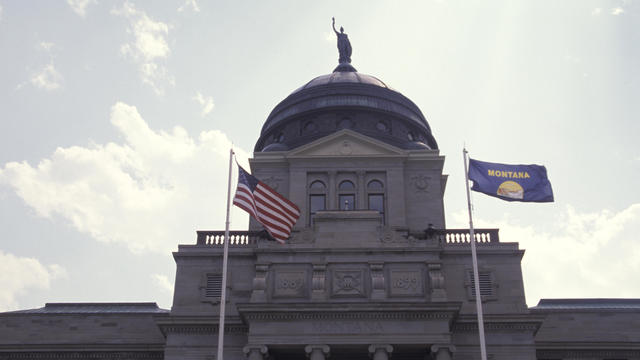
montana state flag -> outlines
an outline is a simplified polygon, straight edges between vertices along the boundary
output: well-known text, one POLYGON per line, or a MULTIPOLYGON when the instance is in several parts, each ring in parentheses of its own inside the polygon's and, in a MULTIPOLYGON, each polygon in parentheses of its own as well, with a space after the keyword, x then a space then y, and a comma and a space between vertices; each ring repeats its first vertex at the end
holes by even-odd
POLYGON ((508 201, 535 202, 553 202, 554 199, 551 185, 547 177, 547 172, 545 167, 540 165, 513 165, 485 162, 472 159, 469 159, 469 179, 473 181, 472 190, 502 199, 508 201))

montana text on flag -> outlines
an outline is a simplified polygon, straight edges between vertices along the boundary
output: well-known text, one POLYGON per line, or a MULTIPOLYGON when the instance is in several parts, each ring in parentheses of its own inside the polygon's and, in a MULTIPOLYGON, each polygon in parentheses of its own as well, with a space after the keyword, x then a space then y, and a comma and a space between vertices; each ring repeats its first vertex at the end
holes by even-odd
POLYGON ((535 202, 554 202, 552 188, 547 176, 547 172, 545 167, 540 165, 513 165, 485 162, 472 159, 469 159, 469 179, 473 181, 472 190, 502 199, 508 201, 535 202))
POLYGON ((264 227, 274 239, 282 243, 289 238, 292 228, 296 222, 300 215, 299 208, 293 203, 265 184, 261 182, 255 177, 245 171, 242 167, 238 166, 239 170, 238 183, 235 196, 232 203, 246 211, 264 227))

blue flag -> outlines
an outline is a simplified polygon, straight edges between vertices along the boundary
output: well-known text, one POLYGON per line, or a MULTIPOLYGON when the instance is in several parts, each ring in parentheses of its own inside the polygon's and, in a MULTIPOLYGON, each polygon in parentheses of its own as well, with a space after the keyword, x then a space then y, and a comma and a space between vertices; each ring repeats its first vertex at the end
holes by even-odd
POLYGON ((469 159, 469 179, 473 181, 472 190, 502 199, 508 201, 535 202, 553 202, 554 199, 551 185, 547 177, 547 172, 545 166, 535 165, 513 165, 485 162, 472 159, 469 159))

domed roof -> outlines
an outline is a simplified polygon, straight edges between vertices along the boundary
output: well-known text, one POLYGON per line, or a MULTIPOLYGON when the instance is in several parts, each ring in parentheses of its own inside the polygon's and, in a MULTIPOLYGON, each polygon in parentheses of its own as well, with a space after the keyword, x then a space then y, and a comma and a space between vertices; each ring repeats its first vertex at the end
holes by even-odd
POLYGON ((261 135, 256 144, 254 151, 281 151, 286 148, 293 149, 344 128, 348 128, 363 134, 405 149, 429 148, 437 150, 437 143, 423 114, 413 102, 374 76, 359 73, 349 64, 340 64, 333 73, 316 77, 291 93, 273 109, 262 128, 261 135), (275 143, 286 144, 286 146, 271 146, 275 143))

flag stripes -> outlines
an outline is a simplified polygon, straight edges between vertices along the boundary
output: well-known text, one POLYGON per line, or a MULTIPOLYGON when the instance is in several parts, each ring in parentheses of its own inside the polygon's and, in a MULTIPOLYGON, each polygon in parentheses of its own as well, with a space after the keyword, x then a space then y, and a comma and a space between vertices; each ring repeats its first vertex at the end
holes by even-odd
POLYGON ((239 173, 238 184, 233 204, 248 212, 252 217, 262 224, 273 238, 282 243, 289 238, 292 229, 300 215, 299 208, 293 203, 239 167, 239 173))

